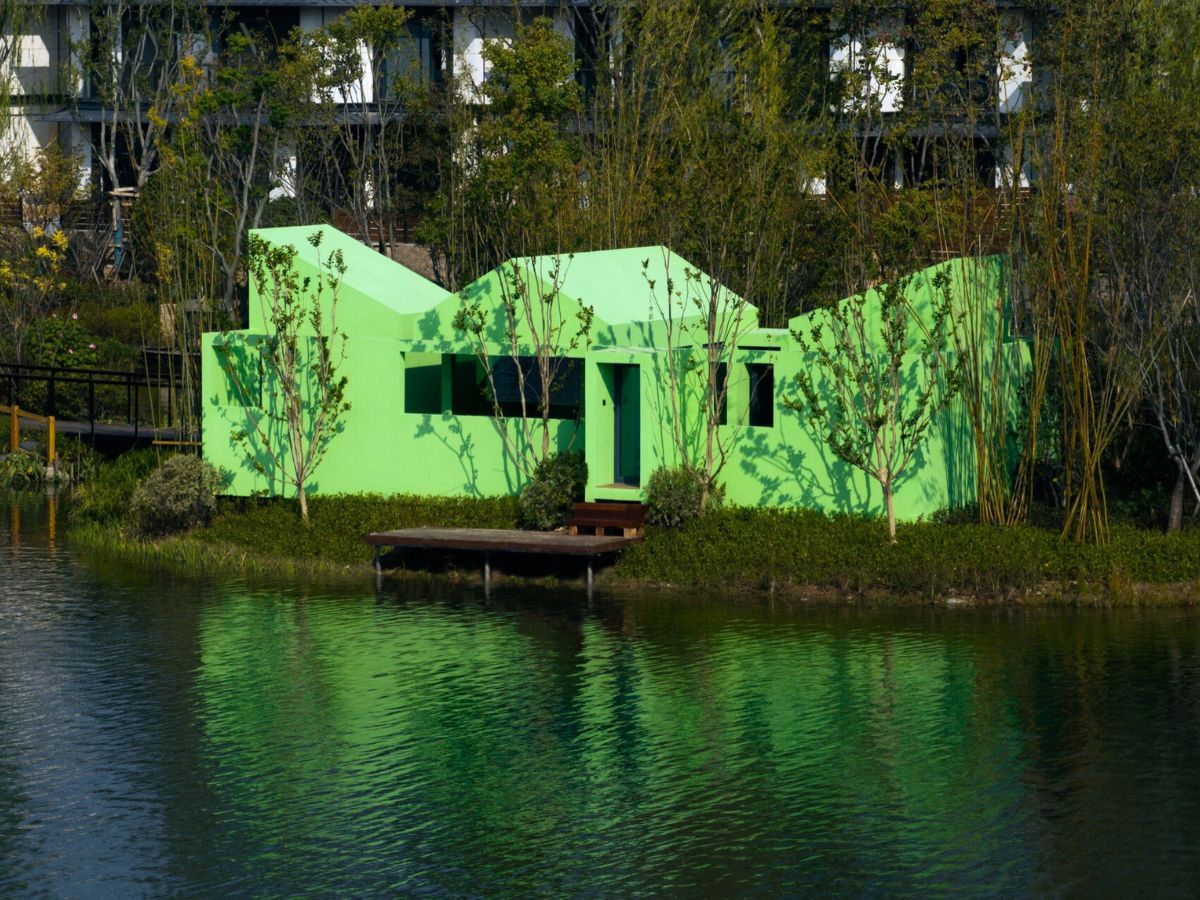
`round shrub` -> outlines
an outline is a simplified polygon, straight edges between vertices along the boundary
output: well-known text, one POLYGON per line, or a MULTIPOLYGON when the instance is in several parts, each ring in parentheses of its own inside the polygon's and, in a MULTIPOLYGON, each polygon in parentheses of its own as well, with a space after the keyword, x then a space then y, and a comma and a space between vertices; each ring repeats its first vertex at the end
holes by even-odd
MULTIPOLYGON (((653 472, 646 485, 646 519, 649 524, 664 527, 678 527, 700 516, 702 512, 701 505, 702 487, 705 477, 703 473, 691 468, 682 466, 673 468, 660 468, 653 472)), ((711 507, 719 506, 723 495, 723 488, 710 489, 708 502, 711 507)))
POLYGON ((216 509, 216 493, 222 482, 216 470, 208 463, 193 455, 179 455, 171 458, 155 470, 134 489, 129 505, 128 522, 131 532, 138 536, 155 537, 185 530, 209 523, 216 509))
POLYGON ((522 527, 534 530, 553 530, 562 526, 571 514, 574 503, 582 501, 587 479, 587 465, 582 453, 571 452, 549 456, 539 464, 532 479, 521 491, 519 503, 519 516, 522 527))

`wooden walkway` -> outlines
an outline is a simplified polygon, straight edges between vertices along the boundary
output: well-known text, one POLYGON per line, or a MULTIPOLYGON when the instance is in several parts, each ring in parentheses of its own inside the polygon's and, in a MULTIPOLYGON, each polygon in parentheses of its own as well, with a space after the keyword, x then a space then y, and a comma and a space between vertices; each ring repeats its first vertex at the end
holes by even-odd
POLYGON ((125 439, 131 442, 140 441, 151 442, 155 440, 179 441, 180 435, 179 428, 158 428, 147 425, 137 425, 67 421, 56 421, 56 428, 61 433, 83 436, 90 435, 101 437, 125 439))
MULTIPOLYGON (((80 436, 99 437, 119 440, 134 444, 139 442, 150 443, 156 441, 177 441, 181 438, 179 428, 169 427, 164 428, 140 424, 117 424, 56 419, 55 428, 58 433, 80 436)), ((29 430, 45 430, 48 424, 41 417, 22 409, 20 413, 23 420, 22 428, 29 430)), ((10 407, 0 406, 0 415, 10 415, 10 407)))
POLYGON ((421 527, 366 534, 364 541, 375 548, 374 562, 377 573, 382 571, 381 552, 384 547, 407 549, 435 549, 480 552, 484 554, 484 571, 485 587, 490 587, 491 553, 538 554, 583 557, 587 558, 587 582, 589 595, 592 589, 594 560, 599 556, 619 551, 640 541, 642 537, 630 537, 591 535, 570 535, 558 532, 535 532, 506 529, 487 529, 421 527))

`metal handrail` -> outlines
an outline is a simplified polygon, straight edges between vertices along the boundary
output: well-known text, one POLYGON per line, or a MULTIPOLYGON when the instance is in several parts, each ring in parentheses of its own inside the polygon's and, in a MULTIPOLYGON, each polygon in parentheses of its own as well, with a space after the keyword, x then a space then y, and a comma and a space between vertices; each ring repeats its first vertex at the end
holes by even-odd
MULTIPOLYGON (((165 389, 177 397, 184 384, 182 377, 144 372, 83 367, 79 368, 67 368, 37 364, 0 363, 0 382, 7 382, 8 406, 16 406, 18 386, 23 383, 45 382, 47 390, 44 412, 49 416, 58 415, 57 388, 61 385, 87 385, 87 420, 90 433, 94 437, 97 418, 96 387, 125 387, 125 417, 127 424, 132 425, 135 441, 139 435, 143 422, 140 391, 145 390, 165 389)), ((174 427, 175 403, 170 397, 166 404, 167 428, 174 427)), ((154 421, 146 421, 146 426, 156 428, 154 421)))

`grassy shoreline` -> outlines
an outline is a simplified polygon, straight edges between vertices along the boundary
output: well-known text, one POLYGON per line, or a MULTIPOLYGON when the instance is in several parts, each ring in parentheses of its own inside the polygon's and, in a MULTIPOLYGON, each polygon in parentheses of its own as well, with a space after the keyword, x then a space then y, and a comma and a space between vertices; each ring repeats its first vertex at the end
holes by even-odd
MULTIPOLYGON (((829 517, 807 511, 730 509, 714 513, 680 530, 650 529, 646 539, 600 573, 599 585, 615 589, 649 587, 780 596, 817 603, 885 605, 952 604, 1187 606, 1200 604, 1200 529, 1173 535, 1126 527, 1114 529, 1112 543, 1103 547, 1072 545, 1050 529, 1028 526, 1001 529, 969 524, 912 524, 902 527, 898 545, 887 544, 882 523, 852 516, 829 517)), ((517 508, 510 498, 373 497, 359 496, 313 498, 311 527, 303 527, 290 501, 224 500, 212 525, 184 534, 152 541, 124 537, 115 523, 79 522, 69 531, 72 543, 85 551, 183 574, 229 573, 236 576, 358 581, 372 576, 371 551, 361 540, 367 531, 420 525, 514 527, 517 508)), ((418 560, 419 571, 389 570, 387 576, 475 581, 479 579, 479 563, 470 553, 418 560)), ((578 566, 535 563, 533 568, 499 565, 499 578, 579 587, 578 566)))

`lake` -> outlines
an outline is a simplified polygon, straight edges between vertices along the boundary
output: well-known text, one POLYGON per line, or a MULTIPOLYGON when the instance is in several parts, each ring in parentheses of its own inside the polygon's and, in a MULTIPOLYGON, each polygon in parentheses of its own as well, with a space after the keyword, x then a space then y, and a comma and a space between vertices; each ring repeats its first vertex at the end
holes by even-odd
POLYGON ((537 589, 394 583, 325 587, 170 577, 77 556, 59 531, 51 542, 45 501, 28 497, 0 507, 0 895, 118 897, 174 895, 577 895, 1192 894, 1200 884, 1200 621, 1189 611, 814 608, 764 599, 680 594, 537 589))

